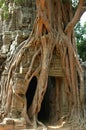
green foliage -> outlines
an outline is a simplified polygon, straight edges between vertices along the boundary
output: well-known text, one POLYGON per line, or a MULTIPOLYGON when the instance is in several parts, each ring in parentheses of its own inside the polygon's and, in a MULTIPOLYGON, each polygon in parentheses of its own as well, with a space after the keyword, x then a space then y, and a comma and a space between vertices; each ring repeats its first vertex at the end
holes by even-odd
POLYGON ((78 54, 79 52, 80 58, 82 58, 83 61, 86 61, 86 40, 84 44, 84 40, 82 43, 77 44, 78 54))
POLYGON ((5 0, 0 0, 0 9, 5 2, 5 0))
POLYGON ((8 8, 8 4, 9 2, 13 2, 17 5, 21 5, 22 1, 23 0, 9 0, 11 1, 7 0, 0 0, 0 8, 2 9, 2 13, 1 16, 3 19, 7 19, 9 16, 8 8))
POLYGON ((22 1, 23 0, 14 0, 14 1, 17 5, 21 5, 22 1))
POLYGON ((5 19, 7 19, 9 15, 8 14, 8 6, 6 5, 6 1, 4 0, 0 0, 0 7, 2 10, 2 17, 5 19))
POLYGON ((76 37, 77 45, 78 52, 80 56, 80 59, 81 57, 83 61, 86 61, 86 23, 82 26, 80 23, 80 22, 76 25, 75 30, 76 37))

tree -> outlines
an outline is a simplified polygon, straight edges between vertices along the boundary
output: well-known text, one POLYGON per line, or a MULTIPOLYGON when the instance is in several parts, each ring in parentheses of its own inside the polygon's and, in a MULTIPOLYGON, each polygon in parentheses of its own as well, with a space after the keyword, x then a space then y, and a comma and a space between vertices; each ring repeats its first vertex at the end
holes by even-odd
POLYGON ((23 118, 24 116, 26 120, 29 124, 31 122, 30 119, 29 118, 36 116, 40 110, 42 101, 47 88, 48 76, 49 68, 52 58, 52 57, 54 50, 57 54, 59 53, 63 70, 65 76, 64 81, 66 93, 68 97, 69 107, 68 115, 68 119, 72 119, 73 121, 77 120, 76 122, 80 123, 84 117, 84 93, 83 80, 82 75, 83 77, 83 71, 78 59, 76 51, 75 43, 75 39, 73 31, 74 27, 78 21, 85 9, 84 2, 84 0, 79 0, 78 6, 76 7, 77 6, 72 7, 72 1, 65 0, 36 0, 37 15, 34 23, 32 32, 29 38, 25 41, 16 49, 15 53, 11 57, 8 66, 8 74, 6 87, 7 93, 7 97, 4 102, 6 103, 5 105, 4 118, 11 110, 11 105, 13 102, 13 98, 19 98, 19 101, 23 102, 24 106, 21 111, 23 118), (28 66, 28 70, 25 76, 24 80, 22 84, 23 88, 23 83, 29 84, 31 80, 34 76, 37 76, 37 86, 35 94, 31 105, 27 114, 26 107, 26 103, 25 94, 27 90, 25 87, 23 93, 18 88, 18 83, 17 85, 13 84, 13 74, 22 63, 23 61, 23 55, 28 51, 29 55, 30 61, 28 66), (38 59, 39 66, 36 67, 34 71, 32 71, 34 63, 38 59), (78 80, 79 78, 80 85, 78 88, 78 80), (30 53, 28 50, 32 50, 33 53, 30 53), (28 119, 28 114, 29 112, 29 117, 28 119), (72 9, 74 8, 75 10, 72 9))
POLYGON ((83 61, 86 61, 86 50, 85 52, 86 48, 86 36, 85 38, 86 32, 86 24, 85 22, 83 26, 79 23, 81 22, 79 22, 76 27, 75 30, 76 37, 77 39, 76 38, 77 42, 77 46, 78 52, 80 56, 80 59, 81 57, 83 61))

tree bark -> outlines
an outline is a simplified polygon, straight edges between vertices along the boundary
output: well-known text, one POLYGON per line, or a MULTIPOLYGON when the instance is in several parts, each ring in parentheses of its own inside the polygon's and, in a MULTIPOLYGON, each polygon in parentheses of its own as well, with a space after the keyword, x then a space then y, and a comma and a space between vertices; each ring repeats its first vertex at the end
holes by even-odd
MULTIPOLYGON (((33 28, 33 30, 30 36, 27 41, 26 41, 19 46, 15 52, 15 56, 12 57, 10 63, 7 85, 6 87, 8 91, 7 92, 11 91, 10 90, 10 81, 13 77, 13 72, 15 72, 17 66, 19 66, 22 61, 22 57, 26 50, 28 49, 32 49, 33 50, 33 54, 32 56, 29 52, 31 64, 28 67, 28 71, 25 76, 25 80, 28 80, 28 84, 29 84, 32 78, 32 77, 37 76, 38 78, 37 86, 35 94, 31 105, 28 111, 29 115, 30 118, 35 116, 33 115, 37 115, 40 110, 44 95, 46 91, 48 78, 49 72, 49 68, 54 50, 56 50, 57 54, 59 53, 60 55, 61 64, 63 69, 64 75, 64 80, 67 88, 66 93, 68 97, 69 107, 69 113, 71 113, 77 117, 81 115, 80 111, 84 111, 83 102, 83 71, 79 62, 79 60, 77 57, 75 46, 73 31, 73 29, 75 25, 80 17, 80 14, 84 0, 79 0, 79 5, 76 12, 74 16, 73 17, 73 12, 71 3, 70 1, 64 2, 60 0, 56 1, 57 0, 36 0, 37 14, 33 28), (39 56, 39 65, 33 72, 32 70, 33 66, 36 61, 36 57, 37 59, 39 56), (79 91, 77 80, 77 73, 80 78, 80 89, 79 91)), ((60 86, 58 90, 57 88, 57 93, 61 94, 60 93, 60 86)), ((11 107, 10 103, 7 109, 10 109, 11 107)), ((24 113, 27 113, 25 109, 23 107, 24 113)), ((7 101, 12 93, 11 93, 6 100, 7 101)), ((59 95, 59 97, 61 101, 61 95, 59 95)), ((26 106, 26 102, 24 102, 24 106, 26 106)), ((12 102, 11 98, 9 102, 12 102)), ((60 103, 58 107, 61 107, 60 103)), ((27 87, 26 89, 25 93, 27 91, 27 87)))

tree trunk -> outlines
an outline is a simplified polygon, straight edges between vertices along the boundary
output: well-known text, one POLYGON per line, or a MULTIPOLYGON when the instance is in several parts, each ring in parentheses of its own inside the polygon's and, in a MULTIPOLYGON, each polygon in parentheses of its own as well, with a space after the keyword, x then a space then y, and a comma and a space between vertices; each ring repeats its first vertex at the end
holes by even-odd
MULTIPOLYGON (((26 109, 23 109, 26 107, 26 103, 22 101, 25 107, 21 109, 26 113, 26 116, 29 112, 29 116, 31 119, 35 115, 37 115, 40 110, 44 95, 46 91, 49 72, 49 68, 54 50, 58 53, 60 54, 60 58, 65 78, 64 77, 64 81, 66 88, 66 93, 68 97, 69 107, 69 113, 73 112, 72 113, 72 117, 70 113, 69 116, 70 118, 77 117, 81 117, 84 110, 83 103, 83 78, 82 80, 83 75, 83 71, 77 57, 75 45, 75 38, 73 34, 73 29, 80 16, 80 12, 82 7, 83 1, 80 0, 78 8, 74 16, 71 3, 72 2, 68 1, 63 2, 60 0, 36 0, 37 14, 34 24, 32 33, 31 34, 27 41, 26 41, 19 46, 15 52, 15 55, 11 57, 9 68, 8 78, 6 88, 8 91, 6 102, 8 101, 8 98, 10 103, 6 103, 7 109, 8 110, 10 110, 11 108, 11 103, 13 99, 11 97, 9 100, 9 97, 13 93, 19 97, 21 93, 17 92, 17 91, 13 92, 13 87, 11 94, 9 94, 10 88, 10 81, 13 80, 13 72, 15 72, 17 67, 21 64, 23 60, 22 57, 27 49, 31 49, 33 50, 33 54, 29 53, 30 61, 30 63, 28 67, 28 71, 25 76, 25 80, 29 82, 27 83, 29 84, 31 80, 35 75, 38 79, 37 86, 35 94, 31 105, 27 113, 26 109), (39 64, 33 72, 32 70, 33 66, 35 63, 37 58, 38 58, 39 64), (80 81, 80 89, 78 88, 77 77, 79 77, 80 81)), ((60 91, 61 87, 57 88, 58 94, 60 94, 60 91)), ((27 90, 28 85, 27 86, 24 91, 24 97, 27 90)), ((61 101, 61 95, 59 95, 58 99, 59 97, 61 101)), ((59 103, 59 110, 61 106, 59 103)), ((7 111, 7 115, 8 113, 8 111, 7 111)))

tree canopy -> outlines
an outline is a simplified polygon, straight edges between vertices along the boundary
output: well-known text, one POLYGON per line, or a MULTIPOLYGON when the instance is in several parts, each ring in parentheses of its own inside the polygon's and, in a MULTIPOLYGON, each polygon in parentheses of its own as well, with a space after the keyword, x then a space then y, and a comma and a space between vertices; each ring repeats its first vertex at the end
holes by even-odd
POLYGON ((85 21, 84 25, 81 25, 80 21, 76 26, 75 29, 76 41, 78 52, 80 56, 80 58, 84 61, 86 61, 86 23, 85 21))

